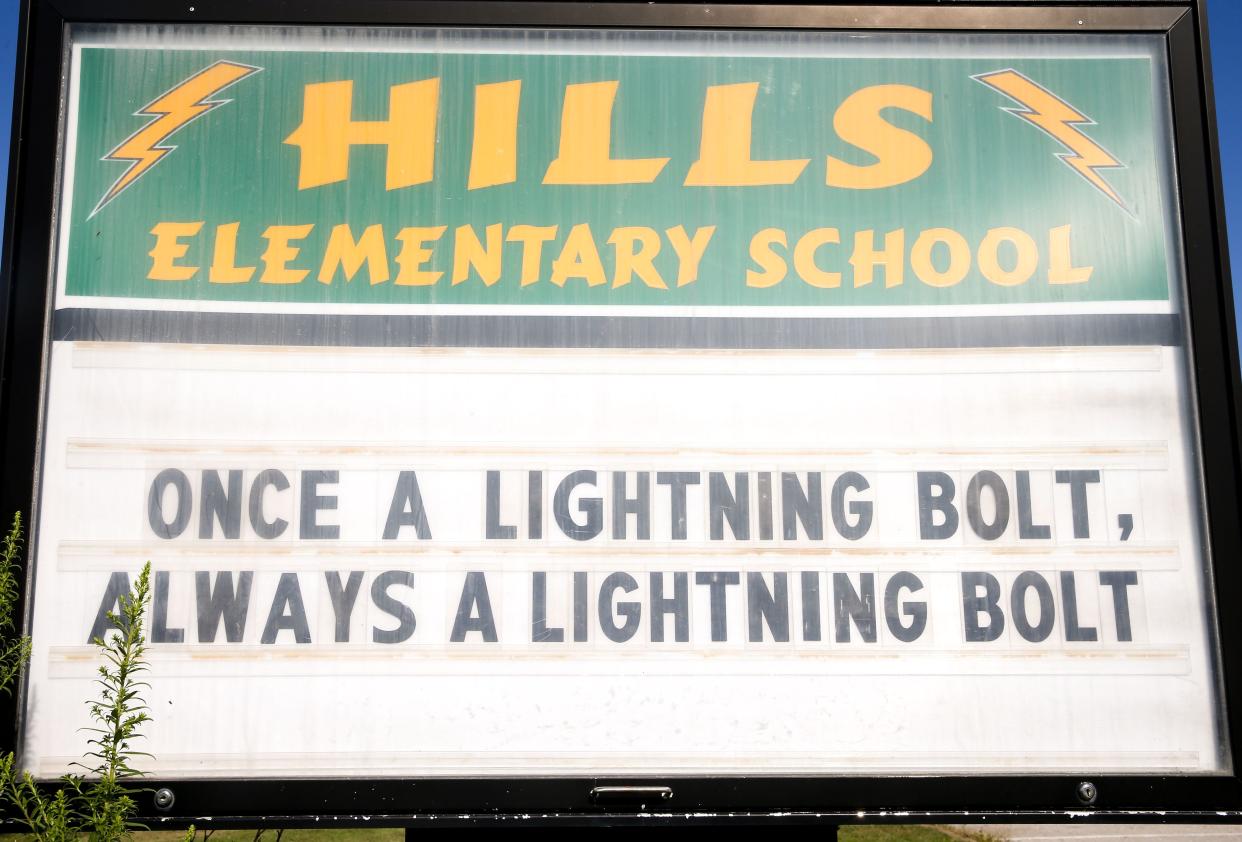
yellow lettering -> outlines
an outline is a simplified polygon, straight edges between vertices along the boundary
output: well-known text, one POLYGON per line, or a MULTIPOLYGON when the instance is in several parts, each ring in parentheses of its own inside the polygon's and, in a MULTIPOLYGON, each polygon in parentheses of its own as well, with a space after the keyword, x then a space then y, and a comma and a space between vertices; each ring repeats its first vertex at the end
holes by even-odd
POLYGON ((520 283, 522 287, 534 284, 540 280, 542 248, 544 243, 555 239, 559 226, 548 226, 515 225, 508 230, 507 241, 523 243, 521 278, 520 283))
POLYGON ((152 259, 152 265, 147 276, 149 280, 168 281, 179 281, 188 280, 198 271, 198 267, 176 265, 175 261, 187 254, 188 244, 179 242, 181 237, 190 237, 196 235, 204 223, 200 221, 186 223, 162 222, 155 225, 150 233, 156 237, 156 243, 148 254, 152 259))
POLYGON ((794 262, 795 268, 802 280, 813 287, 822 288, 839 288, 842 276, 836 272, 821 271, 815 262, 815 253, 820 246, 827 244, 835 244, 840 242, 839 233, 836 228, 818 228, 810 231, 798 240, 794 250, 794 262))
POLYGON ((928 91, 905 85, 892 84, 866 87, 849 95, 834 114, 833 127, 841 139, 869 153, 878 159, 876 163, 862 166, 854 165, 831 156, 827 158, 826 181, 828 186, 856 189, 876 189, 898 185, 915 179, 929 168, 933 159, 933 151, 921 137, 887 122, 880 113, 886 108, 897 108, 911 112, 931 122, 933 118, 932 94, 928 91))
POLYGON ((619 184, 652 182, 667 163, 669 158, 637 159, 611 159, 612 110, 619 83, 614 81, 566 85, 563 107, 558 157, 548 166, 543 184, 619 184))
POLYGON ((764 271, 758 272, 748 269, 746 275, 746 286, 756 288, 769 288, 781 282, 787 273, 787 265, 784 259, 773 250, 773 245, 777 244, 787 248, 787 236, 783 230, 775 228, 767 228, 756 233, 750 243, 749 252, 751 259, 764 271))
POLYGON ((1002 227, 989 230, 980 244, 977 255, 979 268, 985 279, 994 284, 1007 287, 1019 285, 1030 279, 1038 266, 1038 247, 1033 238, 1020 229, 1009 227, 1002 227), (999 251, 1001 244, 1006 242, 1011 243, 1015 247, 1016 257, 1015 264, 1012 269, 1006 270, 1000 266, 999 251))
POLYGON ((584 278, 591 287, 606 284, 605 273, 589 225, 584 223, 573 226, 559 255, 553 262, 550 282, 563 287, 568 278, 584 278))
POLYGON ((439 78, 432 78, 394 86, 389 89, 389 119, 385 121, 356 121, 352 119, 352 81, 318 83, 305 86, 303 121, 283 143, 299 147, 300 159, 298 189, 301 190, 347 180, 350 149, 352 145, 381 145, 387 148, 386 189, 391 190, 432 181, 433 172, 439 87, 439 78))
POLYGON ((962 281, 970 269, 971 253, 969 245, 961 234, 948 228, 935 228, 924 230, 913 245, 911 252, 911 264, 917 279, 930 286, 940 288, 951 287, 962 281), (947 268, 943 272, 937 269, 932 259, 932 253, 935 246, 942 243, 947 246, 950 260, 947 268))
POLYGON ((243 283, 248 282, 254 274, 255 267, 239 267, 235 266, 236 254, 236 243, 239 227, 239 222, 217 225, 213 253, 213 259, 209 272, 209 282, 222 284, 243 283))
POLYGON ((703 110, 699 158, 688 169, 684 184, 688 186, 750 186, 794 183, 808 163, 810 159, 768 160, 756 161, 751 159, 753 110, 759 82, 709 86, 703 110))
POLYGON ((491 286, 499 281, 502 270, 503 250, 502 225, 498 223, 486 226, 485 233, 487 244, 485 249, 470 224, 459 226, 455 231, 452 284, 456 285, 467 280, 472 266, 486 286, 491 286))
POLYGON ((382 225, 377 224, 367 227, 359 240, 355 242, 348 224, 340 224, 332 229, 318 276, 319 283, 331 284, 338 265, 343 269, 348 283, 366 261, 371 286, 389 281, 389 270, 382 225))
POLYGON ((398 232, 396 239, 402 243, 402 248, 395 258, 399 268, 394 284, 405 286, 427 286, 434 285, 442 275, 443 271, 430 271, 423 268, 433 255, 433 249, 426 247, 427 242, 436 242, 446 230, 446 225, 435 227, 407 227, 398 232))
POLYGON ((503 82, 475 85, 474 127, 471 162, 468 179, 468 190, 516 182, 518 121, 521 86, 521 79, 503 82))
POLYGON ((288 263, 298 255, 300 249, 290 245, 290 241, 303 239, 309 235, 314 226, 310 224, 290 226, 269 226, 263 233, 263 238, 268 240, 268 245, 261 258, 264 264, 264 270, 260 278, 260 283, 279 284, 291 284, 300 283, 309 273, 309 269, 288 269, 288 263))
POLYGON ((904 280, 904 229, 896 229, 885 234, 883 250, 877 252, 874 247, 874 230, 867 229, 855 232, 853 251, 850 258, 850 263, 853 270, 853 284, 856 288, 870 284, 873 280, 875 266, 882 266, 885 271, 885 288, 900 286, 904 280))
POLYGON ((1093 266, 1074 267, 1073 263, 1070 240, 1072 226, 1067 225, 1050 229, 1049 246, 1049 283, 1055 285, 1084 283, 1088 281, 1093 271, 1093 266))
POLYGON ((649 287, 657 289, 668 289, 667 285, 652 262, 661 249, 661 242, 656 230, 644 227, 622 227, 614 229, 608 241, 614 247, 615 267, 612 287, 616 288, 630 284, 632 274, 636 274, 649 287))
POLYGON ((717 226, 707 226, 696 229, 693 238, 689 238, 683 226, 680 225, 666 230, 666 235, 679 260, 679 267, 676 285, 681 287, 697 281, 699 265, 717 226))

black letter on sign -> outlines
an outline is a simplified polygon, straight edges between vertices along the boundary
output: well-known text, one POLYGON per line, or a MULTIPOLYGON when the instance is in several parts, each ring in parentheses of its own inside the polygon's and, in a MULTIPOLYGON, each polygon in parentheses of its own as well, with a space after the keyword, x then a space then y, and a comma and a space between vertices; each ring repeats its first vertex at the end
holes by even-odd
POLYGON ((392 597, 388 592, 389 586, 400 585, 413 589, 414 585, 414 574, 409 571, 387 571, 378 575, 372 582, 371 591, 372 601, 378 609, 399 620, 397 629, 387 630, 372 626, 372 642, 390 644, 403 642, 412 636, 416 627, 416 619, 414 611, 406 604, 392 597))
POLYGON ((350 638, 350 621, 363 576, 363 571, 352 571, 346 584, 342 584, 339 571, 325 571, 325 578, 335 618, 335 642, 348 642, 350 638))
POLYGON ((995 540, 1003 535, 1008 525, 1010 506, 1008 493, 1002 478, 994 472, 985 470, 975 474, 968 485, 966 497, 968 523, 977 536, 988 541, 995 540), (995 508, 993 521, 989 523, 984 521, 981 506, 981 494, 984 487, 992 491, 995 508))
POLYGON ((297 573, 287 572, 281 575, 260 643, 265 644, 274 644, 280 630, 289 629, 294 632, 295 642, 301 644, 310 643, 311 639, 297 573))
POLYGON ((1100 571, 1099 576, 1100 584, 1111 588, 1116 622, 1117 636, 1119 642, 1130 642, 1132 638, 1130 615, 1127 586, 1137 585, 1138 578, 1136 571, 1100 571))
POLYGON ((650 575, 651 603, 651 641, 662 643, 665 639, 665 615, 670 613, 674 615, 675 642, 689 642, 689 611, 688 574, 684 572, 673 572, 674 596, 670 598, 663 597, 663 573, 653 571, 650 575))
POLYGON ((632 513, 636 515, 636 531, 638 540, 650 540, 650 472, 636 472, 637 485, 635 498, 626 498, 627 472, 615 470, 612 474, 613 488, 612 515, 612 538, 617 539, 626 539, 627 515, 632 513))
POLYGON ((529 471, 528 476, 528 538, 532 540, 542 539, 543 513, 543 500, 542 496, 543 478, 543 471, 529 471))
POLYGON ((913 573, 903 571, 895 574, 888 580, 885 589, 885 612, 887 625, 890 632, 897 640, 908 643, 918 639, 926 628, 928 610, 926 602, 907 603, 900 607, 898 601, 901 589, 907 589, 913 593, 923 589, 923 582, 913 573), (903 614, 911 620, 908 626, 902 624, 900 618, 903 614))
POLYGON ((710 472, 709 477, 709 507, 710 519, 709 524, 710 540, 723 540, 724 523, 727 521, 736 540, 749 540, 749 474, 745 472, 735 472, 734 477, 735 494, 731 492, 724 474, 720 472, 710 472))
POLYGON ((180 628, 168 628, 167 621, 169 590, 169 573, 165 571, 158 571, 155 575, 152 610, 151 641, 155 643, 181 643, 184 639, 184 630, 180 628))
POLYGON ((402 471, 399 475, 393 496, 382 539, 392 540, 397 538, 402 527, 412 525, 419 540, 427 540, 432 537, 416 477, 415 471, 402 471))
POLYGON ((1030 486, 1030 471, 1018 471, 1016 475, 1017 483, 1017 500, 1019 520, 1019 539, 1049 539, 1051 535, 1050 525, 1041 525, 1033 523, 1030 486))
POLYGON ((596 472, 589 470, 578 470, 567 475, 558 486, 553 498, 553 515, 559 527, 566 536, 574 540, 584 541, 589 540, 599 535, 602 529, 602 512, 603 504, 601 498, 581 498, 578 505, 579 511, 587 515, 585 524, 578 524, 572 517, 569 511, 569 500, 574 489, 579 485, 596 485, 596 472))
POLYGON ((748 572, 747 579, 748 628, 750 642, 762 642, 764 638, 763 628, 765 621, 775 642, 789 642, 789 632, 788 574, 784 572, 773 572, 773 590, 769 591, 762 574, 757 572, 748 572))
POLYGON ((771 482, 772 476, 770 472, 762 472, 757 475, 758 519, 759 540, 772 540, 774 534, 773 527, 773 511, 771 482))
POLYGON ((924 540, 937 540, 951 538, 955 533, 959 523, 957 511, 952 503, 955 492, 955 486, 951 476, 942 472, 917 472, 919 506, 920 538, 924 540), (935 525, 935 512, 940 512, 945 517, 942 525, 935 525))
POLYGON ((616 590, 621 590, 628 594, 639 587, 633 577, 626 573, 617 572, 606 577, 600 587, 598 603, 598 612, 601 629, 609 639, 615 642, 626 642, 636 633, 640 623, 641 605, 636 602, 617 603, 615 616, 612 600, 616 590), (616 614, 625 617, 624 624, 619 627, 616 623, 616 614))
POLYGON ((861 596, 855 591, 847 573, 833 573, 833 592, 835 631, 836 642, 851 642, 850 624, 851 620, 855 623, 864 642, 873 643, 877 641, 874 574, 869 572, 860 573, 861 596))
POLYGON ((467 632, 476 631, 482 634, 484 642, 492 643, 497 642, 498 638, 489 596, 485 573, 476 571, 467 573, 450 638, 452 642, 464 642, 467 632))
POLYGON ((797 473, 785 472, 781 474, 782 486, 782 514, 783 536, 787 540, 798 540, 797 522, 801 521, 809 540, 823 540, 823 533, 821 476, 820 472, 807 472, 807 492, 803 491, 797 473))
POLYGON ((588 638, 588 574, 584 572, 574 572, 573 577, 574 608, 573 615, 574 642, 586 642, 588 638))
POLYGON ((1100 483, 1100 475, 1098 470, 1057 470, 1055 474, 1055 481, 1059 484, 1069 484, 1071 488, 1071 498, 1074 538, 1079 539, 1090 537, 1087 495, 1086 490, 1087 483, 1100 483))
POLYGON ((302 472, 301 479, 300 523, 300 539, 339 539, 339 525, 317 525, 317 512, 325 510, 335 510, 337 506, 337 496, 318 496, 318 487, 320 483, 336 483, 340 480, 338 471, 311 470, 302 472))
POLYGON ((801 577, 803 641, 821 641, 821 627, 820 592, 819 586, 820 576, 819 571, 802 571, 801 577))
POLYGON ((546 572, 538 571, 532 573, 532 642, 564 642, 564 628, 547 626, 547 593, 546 572))
POLYGON ((175 469, 165 469, 156 476, 151 486, 148 498, 148 516, 150 527, 156 536, 165 539, 171 539, 178 536, 184 531, 190 520, 192 503, 192 495, 188 479, 182 471, 175 469), (175 516, 171 522, 163 518, 163 500, 165 489, 170 485, 174 486, 176 491, 176 505, 175 516))
POLYGON ((1016 577, 1011 593, 1011 612, 1014 626, 1024 639, 1031 642, 1040 642, 1046 639, 1051 632, 1055 618, 1055 605, 1051 589, 1044 577, 1034 571, 1026 571, 1016 577), (1039 603, 1039 625, 1031 626, 1026 611, 1026 591, 1031 588, 1035 589, 1039 603))
POLYGON ((128 574, 124 572, 114 572, 110 576, 106 589, 95 619, 88 637, 88 644, 98 639, 102 640, 108 630, 118 626, 108 616, 109 612, 115 615, 114 609, 118 608, 119 598, 130 592, 130 580, 128 574))
POLYGON ((691 472, 657 472, 656 478, 657 484, 670 486, 670 513, 671 537, 675 540, 685 540, 687 536, 687 513, 686 490, 688 485, 698 485, 700 481, 700 474, 691 472))
POLYGON ((696 585, 706 585, 709 589, 711 640, 715 642, 727 641, 727 607, 725 587, 729 585, 739 585, 741 575, 737 572, 697 572, 695 581, 696 585))
POLYGON ((1080 627, 1079 622, 1077 604, 1075 574, 1070 571, 1063 571, 1060 575, 1061 587, 1065 618, 1065 636, 1067 641, 1096 641, 1098 637, 1096 628, 1087 626, 1080 627))
POLYGON ((500 471, 490 470, 486 472, 485 514, 485 538, 490 539, 515 539, 517 532, 516 526, 500 524, 500 471))
POLYGON ((263 503, 265 491, 268 486, 274 487, 278 492, 286 490, 291 486, 284 473, 274 469, 267 469, 258 474, 252 484, 249 500, 249 515, 252 527, 257 536, 263 539, 274 539, 283 534, 289 523, 285 520, 279 517, 269 523, 265 518, 263 503))
POLYGON ((236 539, 240 537, 241 516, 242 470, 228 470, 228 492, 223 487, 217 470, 203 470, 201 480, 199 539, 209 539, 213 537, 214 520, 218 519, 225 538, 236 539))
POLYGON ((848 540, 858 540, 866 535, 872 523, 873 513, 873 502, 857 500, 849 503, 849 514, 854 515, 856 519, 852 525, 847 521, 845 506, 845 493, 849 488, 861 492, 869 489, 869 482, 860 474, 852 471, 841 474, 834 484, 831 494, 831 513, 835 531, 848 540))
POLYGON ((214 642, 221 621, 223 619, 226 641, 230 643, 242 642, 247 616, 253 575, 251 571, 240 572, 236 592, 233 585, 232 573, 227 571, 217 572, 213 590, 209 572, 200 571, 195 573, 196 597, 196 608, 199 642, 214 642))
POLYGON ((965 640, 969 642, 989 642, 998 639, 1003 632, 1005 623, 1003 614, 998 606, 1001 590, 999 583, 995 576, 985 572, 963 572, 961 576, 965 640), (979 615, 986 612, 989 619, 987 626, 979 626, 979 615), (984 596, 978 596, 978 589, 982 586, 985 590, 984 596))

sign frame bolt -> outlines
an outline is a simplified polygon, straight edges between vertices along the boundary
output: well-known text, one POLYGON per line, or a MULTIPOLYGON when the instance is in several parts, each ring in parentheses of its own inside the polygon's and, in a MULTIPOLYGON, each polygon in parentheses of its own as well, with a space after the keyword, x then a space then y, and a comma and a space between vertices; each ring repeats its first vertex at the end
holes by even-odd
POLYGON ((156 809, 165 812, 171 810, 175 802, 175 795, 171 789, 163 786, 154 793, 154 805, 156 809))
POLYGON ((1089 806, 1094 804, 1098 798, 1098 789, 1091 781, 1085 781, 1078 784, 1076 792, 1079 801, 1084 805, 1089 806))

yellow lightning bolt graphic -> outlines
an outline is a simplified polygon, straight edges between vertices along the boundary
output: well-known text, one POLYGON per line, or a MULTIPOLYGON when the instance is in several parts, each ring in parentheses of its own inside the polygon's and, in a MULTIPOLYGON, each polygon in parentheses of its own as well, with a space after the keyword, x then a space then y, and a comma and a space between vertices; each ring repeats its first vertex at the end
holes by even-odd
POLYGON ((1006 69, 972 76, 978 81, 1004 94, 1023 107, 1002 109, 1036 126, 1064 146, 1070 152, 1056 153, 1058 157, 1095 187, 1129 213, 1127 205, 1097 170, 1125 167, 1113 155, 1081 132, 1077 126, 1097 124, 1063 100, 1017 71, 1006 69))
POLYGON ((136 112, 134 116, 156 117, 103 157, 104 161, 129 161, 130 165, 98 202, 91 214, 93 216, 177 147, 163 143, 173 134, 201 115, 230 101, 208 99, 214 95, 262 68, 221 60, 186 79, 158 97, 136 112))

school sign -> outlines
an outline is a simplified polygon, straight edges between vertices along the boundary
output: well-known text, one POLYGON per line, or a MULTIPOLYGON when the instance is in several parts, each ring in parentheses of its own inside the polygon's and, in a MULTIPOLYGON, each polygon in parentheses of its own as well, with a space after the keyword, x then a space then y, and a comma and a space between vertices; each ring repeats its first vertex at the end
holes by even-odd
POLYGON ((545 813, 543 821, 701 821, 728 813, 788 822, 913 806, 947 815, 970 806, 936 788, 956 780, 981 786, 987 812, 1104 807, 1239 810, 1233 774, 1228 551, 1238 546, 1234 347, 1219 250, 1203 247, 1213 184, 1192 149, 1208 142, 1183 51, 1199 10, 1181 6, 913 10, 902 29, 828 7, 769 11, 677 7, 507 8, 457 7, 458 17, 409 3, 409 19, 331 19, 296 28, 234 9, 162 24, 75 13, 41 0, 71 24, 44 61, 63 67, 45 124, 54 142, 25 153, 50 176, 52 223, 17 217, 44 252, 20 251, 11 283, 45 285, 14 311, 17 356, 36 361, 36 391, 10 390, 8 413, 25 418, 39 456, 8 496, 33 514, 28 600, 34 648, 16 742, 28 769, 50 778, 68 769, 94 668, 91 645, 144 559, 152 560, 150 770, 181 799, 171 817, 381 814, 389 822, 545 813), (228 804, 243 785, 276 800, 250 813, 228 804), (1005 782, 1042 775, 1014 804, 1005 782), (1169 782, 1158 804, 1142 794, 1154 779, 1169 782))
POLYGON ((80 51, 65 292, 86 306, 118 299, 229 302, 213 308, 368 305, 375 308, 484 307, 827 307, 1168 301, 1166 213, 1151 57, 928 58, 887 58, 888 45, 847 51, 807 43, 790 55, 762 56, 433 51, 387 53, 97 48, 80 51), (1050 189, 1074 198, 1066 204, 1047 201, 1050 189), (1004 174, 1004 192, 988 185, 1004 174))

